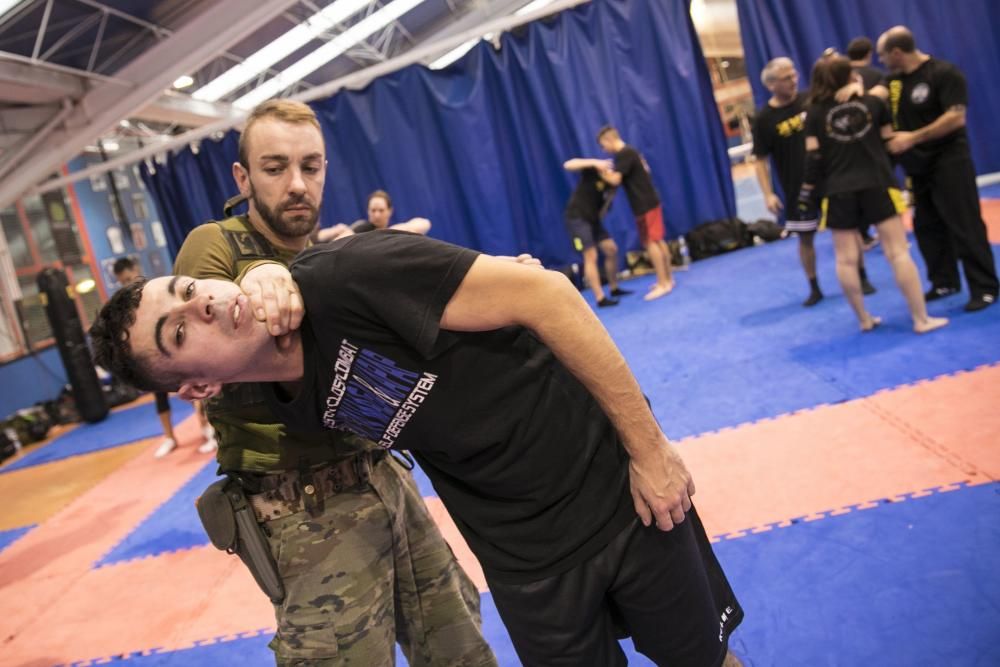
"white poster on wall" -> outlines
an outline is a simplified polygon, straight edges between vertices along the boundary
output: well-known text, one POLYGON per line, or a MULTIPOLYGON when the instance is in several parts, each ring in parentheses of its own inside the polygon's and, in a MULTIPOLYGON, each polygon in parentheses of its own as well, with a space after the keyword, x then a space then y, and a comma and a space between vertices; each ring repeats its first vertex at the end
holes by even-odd
POLYGON ((106 235, 113 255, 121 254, 125 252, 125 246, 123 240, 123 235, 121 229, 116 226, 109 226, 106 230, 106 235))
POLYGON ((150 223, 151 232, 155 246, 158 247, 165 247, 167 244, 163 227, 161 221, 154 221, 150 223))
POLYGON ((91 175, 89 179, 92 192, 100 192, 106 190, 107 187, 106 174, 98 174, 96 175, 91 175))

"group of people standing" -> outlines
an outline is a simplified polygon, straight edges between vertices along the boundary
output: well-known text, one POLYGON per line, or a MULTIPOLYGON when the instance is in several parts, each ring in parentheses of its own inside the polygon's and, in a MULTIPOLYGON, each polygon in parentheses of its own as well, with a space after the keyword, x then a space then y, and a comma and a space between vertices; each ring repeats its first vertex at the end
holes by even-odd
POLYGON ((794 63, 787 57, 774 58, 765 67, 760 77, 772 96, 756 115, 753 132, 757 175, 769 209, 777 214, 784 209, 785 228, 799 235, 800 257, 811 291, 803 305, 812 306, 823 298, 817 279, 813 239, 824 210, 826 226, 833 231, 838 279, 863 331, 874 329, 882 320, 866 311, 862 295, 875 292, 865 274, 862 249, 870 246, 862 235, 873 224, 913 318, 914 330, 921 333, 944 326, 948 320, 927 316, 926 303, 960 291, 958 263, 962 264, 970 294, 965 311, 980 311, 996 301, 998 290, 997 275, 980 208, 965 126, 967 91, 965 78, 955 66, 918 51, 911 30, 899 25, 880 35, 876 51, 889 73, 884 75, 870 65, 872 45, 865 37, 851 41, 846 58, 830 48, 814 64, 808 93, 800 92, 794 63), (915 208, 914 231, 932 286, 924 293, 910 254, 900 214, 905 210, 893 171, 893 160, 905 170, 912 187, 915 208), (784 200, 773 189, 767 157, 774 163, 784 200))

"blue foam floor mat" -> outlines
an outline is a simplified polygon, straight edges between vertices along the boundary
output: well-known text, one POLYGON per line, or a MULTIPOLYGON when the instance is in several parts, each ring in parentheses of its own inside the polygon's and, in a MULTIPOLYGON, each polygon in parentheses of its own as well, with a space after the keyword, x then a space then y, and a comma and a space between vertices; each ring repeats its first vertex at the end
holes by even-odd
MULTIPOLYGON (((69 432, 30 452, 22 458, 0 469, 0 474, 106 449, 162 434, 162 428, 153 403, 148 403, 109 414, 103 421, 93 424, 83 424, 69 432)), ((192 414, 193 408, 190 403, 172 397, 170 400, 174 425, 192 414)))
MULTIPOLYGON (((800 306, 808 288, 798 260, 795 238, 696 262, 689 272, 677 272, 678 290, 666 297, 648 304, 640 297, 653 279, 647 275, 625 283, 637 293, 624 297, 619 307, 601 309, 598 314, 628 360, 669 437, 680 438, 811 407, 868 396, 880 390, 1000 361, 1000 307, 972 314, 961 311, 968 295, 961 294, 929 304, 930 313, 951 318, 949 327, 925 336, 913 335, 904 300, 896 288, 889 265, 878 248, 866 254, 869 276, 880 292, 866 299, 870 311, 883 317, 884 325, 873 333, 861 334, 835 277, 831 235, 826 233, 817 236, 819 279, 827 298, 811 309, 800 306)), ((922 276, 923 266, 914 247, 912 251, 922 276)))
MULTIPOLYGON (((748 667, 799 665, 910 667, 950 665, 993 666, 995 630, 1000 624, 1000 493, 1000 484, 994 483, 897 502, 881 502, 875 507, 717 543, 715 549, 748 616, 733 638, 732 647, 748 667)), ((161 667, 241 664, 245 667, 272 665, 274 660, 266 646, 270 636, 267 632, 233 641, 209 641, 190 649, 117 658, 144 667, 161 667)), ((484 631, 503 667, 519 665, 489 594, 482 596, 484 631)), ((630 664, 643 667, 653 664, 622 643, 630 664)))
POLYGON ((9 546, 18 539, 33 528, 36 526, 34 525, 27 526, 6 530, 0 530, 0 552, 2 552, 9 546))
POLYGON ((96 563, 95 568, 124 561, 210 544, 197 515, 194 502, 207 486, 220 478, 216 475, 217 463, 212 459, 166 502, 149 515, 139 526, 96 563))
POLYGON ((995 183, 995 184, 979 188, 980 198, 1000 199, 1000 183, 995 183))
POLYGON ((879 506, 716 544, 716 551, 748 615, 733 644, 738 655, 745 656, 748 667, 787 665, 876 665, 891 667, 995 665, 996 628, 1000 626, 1000 518, 1000 484, 993 483, 879 506))

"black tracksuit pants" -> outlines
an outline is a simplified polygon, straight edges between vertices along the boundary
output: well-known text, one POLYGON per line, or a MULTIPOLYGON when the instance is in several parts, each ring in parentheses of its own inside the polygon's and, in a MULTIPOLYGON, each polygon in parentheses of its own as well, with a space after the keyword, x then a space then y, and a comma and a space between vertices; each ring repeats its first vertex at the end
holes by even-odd
POLYGON ((988 240, 982 216, 973 163, 969 155, 938 159, 926 173, 911 176, 915 206, 914 231, 920 251, 927 265, 928 277, 934 288, 961 288, 958 266, 960 261, 972 297, 988 294, 996 296, 1000 288, 992 250, 988 240))

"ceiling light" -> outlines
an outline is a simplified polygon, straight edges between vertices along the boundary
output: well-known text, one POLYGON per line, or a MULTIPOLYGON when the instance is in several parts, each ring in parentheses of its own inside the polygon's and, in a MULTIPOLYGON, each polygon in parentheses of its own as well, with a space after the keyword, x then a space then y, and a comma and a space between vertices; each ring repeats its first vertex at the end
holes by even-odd
POLYGON ((341 33, 325 44, 234 102, 234 106, 246 109, 252 108, 257 104, 276 95, 331 61, 359 42, 387 26, 425 0, 395 0, 341 33))
POLYGON ((119 150, 120 146, 117 141, 107 140, 103 141, 100 147, 107 151, 115 151, 119 150))
POLYGON ((88 278, 80 281, 75 285, 75 290, 77 294, 85 294, 93 291, 96 286, 96 282, 93 278, 88 278))
POLYGON ((526 14, 539 9, 552 3, 554 0, 534 0, 526 5, 515 11, 514 14, 518 16, 526 14))
POLYGON ((0 0, 0 16, 2 16, 22 2, 19 0, 0 0))
POLYGON ((194 84, 194 80, 191 76, 187 75, 182 75, 175 80, 172 85, 174 89, 184 89, 194 84))
POLYGON ((300 48, 315 38, 371 4, 369 0, 338 0, 321 11, 316 13, 294 28, 286 32, 262 48, 252 54, 243 62, 231 68, 193 93, 192 98, 204 101, 215 102, 300 48))
POLYGON ((445 68, 463 56, 474 47, 481 38, 476 38, 467 41, 436 59, 428 65, 429 69, 436 70, 445 68))

